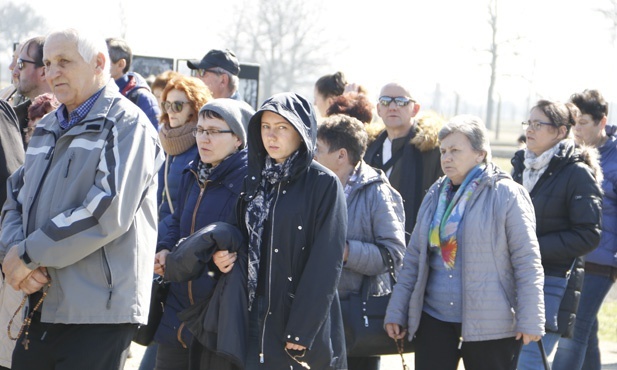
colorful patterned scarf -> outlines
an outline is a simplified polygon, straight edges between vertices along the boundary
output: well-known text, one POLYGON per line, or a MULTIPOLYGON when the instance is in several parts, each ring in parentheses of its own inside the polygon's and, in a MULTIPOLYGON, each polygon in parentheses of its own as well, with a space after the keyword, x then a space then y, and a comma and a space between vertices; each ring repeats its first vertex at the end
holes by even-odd
POLYGON ((278 164, 268 155, 265 160, 265 165, 262 171, 262 175, 261 182, 254 197, 247 206, 246 213, 246 225, 249 237, 248 270, 248 276, 249 310, 251 310, 252 303, 255 297, 257 288, 263 230, 269 215, 276 192, 276 184, 279 183, 290 175, 290 170, 295 160, 298 156, 299 151, 296 151, 281 164, 278 164))
POLYGON ((450 201, 448 202, 449 195, 451 195, 453 185, 450 179, 446 178, 439 195, 438 204, 429 231, 429 246, 435 248, 440 248, 444 266, 448 269, 453 269, 458 247, 457 238, 456 234, 464 213, 466 204, 477 187, 479 183, 481 174, 486 166, 478 165, 470 171, 463 182, 450 201))

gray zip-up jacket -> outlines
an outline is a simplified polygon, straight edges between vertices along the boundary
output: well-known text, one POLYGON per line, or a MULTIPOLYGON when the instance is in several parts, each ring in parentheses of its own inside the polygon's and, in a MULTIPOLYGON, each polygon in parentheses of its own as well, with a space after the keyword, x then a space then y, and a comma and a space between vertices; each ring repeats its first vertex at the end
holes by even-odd
MULTIPOLYGON (((467 203, 464 216, 457 233, 463 272, 462 279, 463 301, 462 324, 462 336, 464 341, 483 341, 501 339, 515 336, 517 332, 534 335, 544 335, 543 272, 535 229, 535 216, 533 206, 526 190, 512 180, 510 176, 490 163, 482 175, 479 186, 467 203)), ((384 322, 397 324, 408 329, 409 340, 413 338, 419 324, 429 272, 429 229, 437 205, 440 189, 446 177, 442 177, 429 190, 422 203, 415 228, 405 254, 403 266, 389 303, 384 322)))
POLYGON ((51 278, 51 286, 42 307, 42 322, 54 323, 90 324, 97 323, 143 323, 147 321, 156 240, 157 214, 157 173, 163 162, 163 155, 157 133, 144 113, 136 106, 120 95, 114 81, 109 81, 84 120, 63 133, 54 112, 44 117, 37 127, 28 148, 24 165, 8 180, 8 196, 2 212, 3 219, 0 246, 3 258, 10 247, 17 244, 21 256, 25 250, 31 261, 29 268, 46 267, 51 278))
POLYGON ((389 183, 388 179, 382 171, 377 171, 361 160, 359 175, 347 199, 348 226, 346 239, 349 246, 349 255, 342 272, 338 287, 340 297, 345 298, 352 292, 359 292, 364 276, 371 276, 371 285, 370 294, 377 296, 381 296, 391 292, 391 284, 388 271, 378 248, 386 248, 392 256, 396 273, 400 270, 405 250, 405 219, 402 196, 389 183))

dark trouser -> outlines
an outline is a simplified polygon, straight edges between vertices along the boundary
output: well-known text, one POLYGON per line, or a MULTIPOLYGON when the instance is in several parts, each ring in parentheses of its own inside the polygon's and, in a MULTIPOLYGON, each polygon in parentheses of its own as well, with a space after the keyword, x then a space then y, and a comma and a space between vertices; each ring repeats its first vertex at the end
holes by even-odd
POLYGON ((380 370, 380 361, 381 357, 376 356, 374 357, 347 357, 348 369, 351 370, 380 370))
POLYGON ((521 347, 522 341, 517 341, 514 337, 496 340, 473 342, 463 342, 460 349, 461 323, 449 323, 438 320, 423 312, 421 317, 420 324, 415 336, 415 370, 456 370, 459 362, 462 357, 466 370, 512 370, 516 369, 518 357, 521 347))
POLYGON ((175 346, 159 343, 157 349, 155 370, 185 370, 189 368, 189 349, 178 346, 175 346))
POLYGON ((40 323, 40 314, 35 314, 29 329, 28 341, 28 350, 23 346, 24 333, 17 341, 12 358, 12 370, 73 370, 77 369, 98 370, 123 370, 130 344, 138 325, 132 324, 54 324, 40 323))

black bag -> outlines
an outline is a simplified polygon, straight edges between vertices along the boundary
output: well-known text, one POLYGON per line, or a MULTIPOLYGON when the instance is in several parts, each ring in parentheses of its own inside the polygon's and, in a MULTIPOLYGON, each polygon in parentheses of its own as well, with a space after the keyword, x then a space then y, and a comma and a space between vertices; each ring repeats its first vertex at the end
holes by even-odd
POLYGON ((152 287, 150 307, 147 325, 140 325, 133 338, 133 341, 139 344, 146 346, 152 342, 156 331, 160 323, 164 311, 164 307, 167 297, 169 291, 170 283, 166 281, 160 276, 156 276, 152 282, 152 287))
MULTIPOLYGON (((389 337, 384 327, 384 318, 391 294, 375 297, 370 295, 370 280, 369 276, 364 276, 360 292, 350 294, 347 299, 340 299, 344 325, 347 353, 347 357, 362 357, 382 355, 399 354, 399 350, 395 341, 389 337)), ((393 261, 389 252, 386 248, 380 247, 382 257, 388 268, 393 289, 395 282, 393 261)), ((403 342, 403 353, 413 352, 413 344, 405 338, 403 342)))

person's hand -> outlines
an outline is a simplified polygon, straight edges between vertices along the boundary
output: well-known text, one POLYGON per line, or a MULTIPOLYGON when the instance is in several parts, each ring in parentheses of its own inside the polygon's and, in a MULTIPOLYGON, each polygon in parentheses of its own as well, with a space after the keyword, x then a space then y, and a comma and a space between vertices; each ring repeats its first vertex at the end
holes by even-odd
POLYGON ((388 336, 396 340, 404 338, 407 332, 407 329, 403 328, 399 325, 394 323, 386 323, 386 325, 385 325, 388 336))
POLYGON ((359 85, 355 83, 349 83, 345 86, 344 90, 344 94, 345 93, 351 92, 358 93, 359 89, 359 85))
POLYGON ((286 349, 291 350, 301 351, 306 349, 306 347, 295 343, 287 342, 286 343, 286 349))
POLYGON ((518 332, 516 336, 516 340, 520 340, 522 338, 524 346, 525 345, 526 345, 532 342, 532 341, 535 342, 539 341, 541 338, 541 336, 537 335, 526 334, 524 333, 518 332))
POLYGON ((154 272, 159 275, 164 276, 165 272, 166 258, 170 251, 166 249, 163 249, 155 255, 154 272))
POLYGON ((237 253, 231 253, 226 250, 220 250, 215 252, 213 256, 213 260, 215 264, 222 273, 228 273, 234 267, 234 263, 237 259, 237 253))
POLYGON ((6 278, 6 282, 12 286, 16 290, 21 290, 20 285, 23 281, 27 279, 33 270, 29 269, 21 259, 20 259, 17 245, 13 245, 9 250, 5 257, 2 265, 2 269, 4 273, 6 278))
POLYGON ((40 290, 46 285, 49 281, 47 270, 45 267, 40 267, 32 271, 32 272, 19 286, 22 291, 27 294, 31 294, 40 290))

